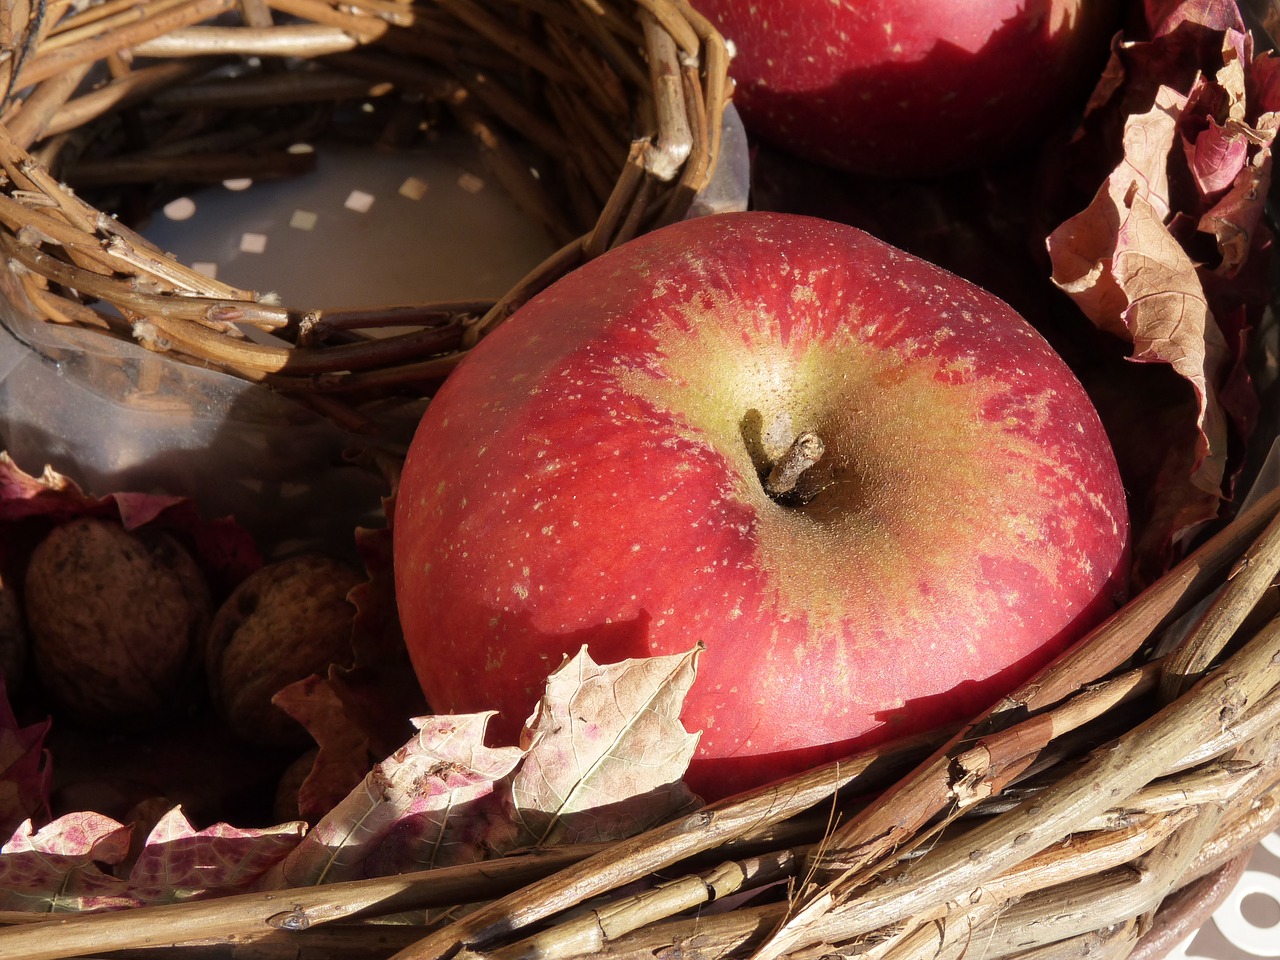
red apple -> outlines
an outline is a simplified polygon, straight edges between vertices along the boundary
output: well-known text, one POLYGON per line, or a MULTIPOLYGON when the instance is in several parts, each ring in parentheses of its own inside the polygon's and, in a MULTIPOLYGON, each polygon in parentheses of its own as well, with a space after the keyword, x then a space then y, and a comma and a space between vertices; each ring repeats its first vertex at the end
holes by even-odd
POLYGON ((627 243, 552 285, 474 349, 433 399, 408 452, 394 519, 395 584, 405 637, 428 701, 437 712, 500 710, 495 731, 511 743, 560 659, 585 643, 598 663, 707 646, 681 718, 702 736, 688 781, 704 795, 718 796, 842 755, 852 747, 971 715, 1027 676, 1112 609, 1126 573, 1127 522, 1124 496, 1109 443, 1080 384, 1036 332, 1000 300, 959 278, 849 227, 796 215, 744 213, 681 222, 627 243), (792 492, 770 495, 762 480, 809 431, 826 447, 792 492))
POLYGON ((735 101, 750 132, 798 155, 853 172, 898 175, 932 175, 979 164, 1044 132, 1074 106, 1081 106, 1107 55, 1107 37, 1120 4, 1107 0, 699 0, 697 6, 736 47, 731 72, 739 83, 735 101))

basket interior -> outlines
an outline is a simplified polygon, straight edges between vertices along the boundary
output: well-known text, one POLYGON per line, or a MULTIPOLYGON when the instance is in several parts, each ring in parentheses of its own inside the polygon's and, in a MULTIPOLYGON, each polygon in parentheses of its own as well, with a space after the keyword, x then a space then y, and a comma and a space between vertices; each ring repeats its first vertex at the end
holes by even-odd
POLYGON ((446 0, 439 2, 292 0, 168 0, 92 3, 10 4, 0 26, 0 42, 14 53, 0 67, 0 163, 7 177, 0 206, 0 243, 17 276, 7 293, 32 317, 140 344, 170 357, 269 385, 320 411, 346 428, 378 433, 381 405, 430 392, 471 344, 533 294, 578 264, 635 235, 682 217, 715 168, 728 89, 727 54, 719 36, 687 3, 578 0, 446 0), (300 141, 329 140, 387 149, 420 147, 441 127, 460 131, 477 144, 490 176, 550 239, 556 251, 496 300, 422 304, 386 304, 330 312, 222 283, 155 248, 134 228, 182 190, 235 177, 265 179, 306 173, 315 157, 289 149, 300 141))

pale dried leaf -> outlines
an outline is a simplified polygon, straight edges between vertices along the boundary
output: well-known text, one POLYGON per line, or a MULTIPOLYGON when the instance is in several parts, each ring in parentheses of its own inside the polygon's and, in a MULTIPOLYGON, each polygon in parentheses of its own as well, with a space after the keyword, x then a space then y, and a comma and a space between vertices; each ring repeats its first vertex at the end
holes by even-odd
POLYGON ((1223 485, 1228 427, 1215 394, 1228 360, 1227 345, 1211 313, 1193 261, 1168 231, 1157 212, 1142 198, 1135 195, 1118 236, 1118 248, 1113 261, 1113 273, 1130 302, 1122 317, 1133 341, 1135 360, 1166 362, 1193 385, 1199 402, 1197 460, 1191 481, 1202 490, 1217 493, 1223 485))
POLYGON ((222 823, 197 832, 178 808, 171 809, 153 828, 127 879, 102 869, 121 866, 129 855, 131 828, 103 815, 90 812, 66 814, 35 832, 30 822, 24 823, 0 851, 0 909, 48 912, 74 912, 108 910, 218 896, 245 890, 277 864, 297 845, 306 826, 300 822, 259 829, 242 830, 222 823))
POLYGON ((1226 465, 1227 425, 1215 391, 1229 359, 1227 345, 1210 311, 1195 264, 1165 225, 1170 213, 1167 166, 1185 97, 1163 86, 1151 111, 1127 119, 1124 138, 1125 159, 1100 188, 1088 208, 1056 229, 1047 241, 1054 267, 1053 279, 1097 326, 1134 344, 1134 360, 1167 363, 1194 386, 1198 402, 1198 437, 1192 483, 1201 490, 1219 493, 1226 465))
POLYGON ((415 718, 416 736, 370 772, 356 789, 313 828, 283 866, 283 879, 290 885, 306 885, 482 860, 490 852, 495 824, 488 809, 495 783, 508 775, 525 754, 517 747, 495 749, 484 746, 484 731, 492 713, 415 718))
POLYGON ((1169 213, 1168 157, 1176 138, 1178 113, 1185 99, 1169 88, 1163 86, 1151 111, 1128 118, 1123 136, 1124 158, 1084 211, 1066 221, 1049 236, 1048 244, 1053 263, 1053 279, 1098 327, 1126 340, 1133 338, 1123 318, 1131 299, 1111 269, 1118 250, 1119 236, 1133 199, 1139 196, 1164 216, 1169 213))
POLYGON ((285 858, 299 843, 306 828, 303 822, 293 822, 260 829, 240 829, 221 822, 203 830, 195 830, 180 809, 175 807, 162 817, 148 836, 143 850, 131 871, 126 893, 139 903, 153 904, 224 895, 245 890, 285 858))
POLYGON ((700 646, 683 654, 630 660, 602 666, 593 662, 585 647, 550 677, 545 695, 525 728, 530 751, 514 777, 512 795, 517 820, 530 839, 537 843, 582 842, 618 839, 635 833, 697 802, 681 780, 698 742, 698 736, 687 732, 678 718, 684 699, 695 678, 700 646))
POLYGON ((125 882, 103 871, 102 867, 120 864, 129 853, 130 828, 96 812, 64 815, 36 831, 29 820, 22 824, 0 851, 0 910, 65 912, 133 906, 134 902, 125 891, 125 882))

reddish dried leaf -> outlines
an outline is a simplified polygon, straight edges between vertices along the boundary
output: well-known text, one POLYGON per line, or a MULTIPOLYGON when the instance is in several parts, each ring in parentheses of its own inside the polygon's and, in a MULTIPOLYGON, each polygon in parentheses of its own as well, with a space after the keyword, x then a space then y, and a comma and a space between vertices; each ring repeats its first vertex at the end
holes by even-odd
POLYGON ((1199 218, 1198 230, 1214 237, 1222 261, 1214 271, 1228 278, 1234 278, 1254 253, 1258 245, 1270 242, 1266 231, 1261 228, 1263 205, 1258 198, 1266 196, 1271 180, 1271 147, 1280 126, 1280 114, 1271 113, 1264 116, 1256 129, 1237 122, 1238 142, 1255 149, 1252 159, 1240 165, 1226 194, 1199 218))
MULTIPOLYGON (((192 499, 166 495, 134 493, 115 493, 100 497, 87 495, 71 480, 47 467, 40 478, 24 473, 5 452, 0 452, 0 531, 12 524, 39 522, 49 526, 84 516, 117 518, 128 530, 153 524, 176 535, 187 544, 218 592, 228 589, 262 564, 261 557, 250 535, 231 518, 204 520, 192 499)), ((4 545, 7 537, 0 537, 0 545, 4 545)))
POLYGON ((50 720, 21 728, 6 695, 2 676, 0 679, 0 836, 9 836, 26 820, 42 821, 48 815, 52 770, 44 743, 50 727, 50 720))
POLYGON ((314 763, 299 790, 298 801, 299 815, 313 824, 327 814, 357 786, 368 772, 372 763, 368 734, 349 717, 344 704, 327 680, 313 676, 290 685, 277 693, 271 700, 306 728, 319 747, 314 763))
POLYGON ((584 647, 575 657, 565 662, 549 679, 546 692, 525 729, 530 751, 513 778, 512 797, 517 820, 531 841, 539 844, 602 841, 630 836, 697 803, 682 779, 699 737, 686 731, 678 718, 683 701, 695 677, 699 647, 684 654, 629 660, 602 666, 593 661, 584 647))
POLYGON ((1222 126, 1210 116, 1208 126, 1191 140, 1184 138, 1183 147, 1192 176, 1200 193, 1205 197, 1215 195, 1231 186, 1247 160, 1249 149, 1249 142, 1240 132, 1238 124, 1222 126))
POLYGON ((389 758, 376 766, 356 789, 313 828, 283 866, 283 882, 296 886, 373 876, 479 860, 491 854, 493 831, 503 831, 501 822, 491 820, 494 785, 508 775, 525 754, 516 747, 494 749, 484 746, 484 731, 492 713, 416 718, 417 735, 389 758))
POLYGON ((1145 0, 1146 16, 1155 37, 1160 37, 1169 34, 1184 24, 1216 31, 1230 31, 1243 32, 1245 28, 1237 4, 1231 0, 1145 0))
POLYGON ((355 531, 355 540, 368 574, 367 582, 357 586, 347 598, 357 608, 352 630, 354 661, 350 668, 335 665, 330 669, 328 679, 333 692, 341 699, 350 721, 361 728, 376 755, 385 757, 413 734, 408 718, 428 712, 402 637, 395 598, 392 558, 392 525, 398 478, 398 464, 379 463, 391 489, 382 504, 387 523, 382 529, 362 528, 355 531))

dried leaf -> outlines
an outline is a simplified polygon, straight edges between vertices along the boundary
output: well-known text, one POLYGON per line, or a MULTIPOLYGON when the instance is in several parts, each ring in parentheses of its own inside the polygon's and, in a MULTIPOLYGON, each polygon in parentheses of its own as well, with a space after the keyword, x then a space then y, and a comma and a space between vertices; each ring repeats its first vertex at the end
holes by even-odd
POLYGON ((21 727, 9 703, 2 676, 0 679, 0 836, 9 836, 26 820, 42 821, 48 814, 52 771, 44 741, 50 729, 50 719, 27 727, 21 727))
MULTIPOLYGON (((1170 213, 1167 159, 1175 138, 1180 97, 1176 92, 1163 87, 1152 110, 1129 119, 1123 132, 1124 160, 1103 184, 1087 208, 1058 227, 1047 240, 1054 268, 1053 281, 1068 293, 1098 327, 1131 342, 1135 334, 1124 317, 1133 300, 1112 268, 1115 257, 1124 250, 1122 236, 1133 203, 1141 199, 1145 209, 1156 210, 1158 223, 1170 213)), ((1130 230, 1130 238, 1140 244, 1145 237, 1130 230)))
POLYGON ((484 732, 492 713, 416 718, 417 736, 373 769, 356 789, 315 826, 283 866, 283 881, 290 885, 305 885, 374 876, 482 859, 492 851, 491 835, 502 826, 490 818, 495 784, 509 774, 525 754, 516 747, 494 749, 484 746, 484 732))
POLYGON ((126 492, 97 497, 85 494, 77 484, 47 466, 39 479, 22 471, 6 452, 0 452, 0 531, 0 561, 29 546, 32 538, 48 526, 84 516, 111 517, 130 530, 153 524, 178 536, 191 550, 217 591, 227 590, 261 565, 261 557, 250 535, 231 518, 204 520, 194 501, 184 497, 126 492), (33 523, 39 529, 34 533, 30 528, 33 523))
POLYGON ((1201 216, 1197 226, 1199 231, 1214 236, 1221 260, 1215 272, 1233 279, 1251 256, 1258 241, 1263 210, 1258 198, 1265 197, 1271 181, 1271 147, 1280 126, 1280 114, 1271 113, 1264 116, 1256 129, 1237 123, 1237 143, 1242 144, 1241 156, 1245 155, 1250 147, 1256 147, 1252 159, 1240 164, 1225 195, 1201 216))
POLYGON ((196 832, 179 809, 174 807, 152 830, 127 880, 102 870, 124 863, 130 852, 131 828, 97 813, 68 813, 35 832, 28 820, 0 850, 0 909, 64 912, 116 909, 228 894, 246 889, 296 847, 305 825, 297 822, 264 829, 240 830, 222 823, 196 832))
POLYGON ((23 823, 0 850, 0 909, 46 912, 67 912, 128 907, 135 904, 125 891, 125 882, 104 872, 100 867, 119 864, 128 855, 130 829, 109 818, 95 813, 76 813, 61 817, 35 832, 30 821, 23 823))
POLYGON ((343 702, 327 680, 313 676, 287 686, 273 697, 272 701, 305 727, 319 747, 314 763, 299 789, 298 802, 299 815, 309 822, 317 822, 359 785, 372 764, 369 738, 365 731, 349 717, 343 702))
POLYGON ((591 659, 585 647, 550 676, 545 694, 527 725, 525 736, 530 751, 513 778, 512 793, 516 818, 531 841, 540 844, 612 840, 632 835, 697 802, 681 779, 694 752, 699 737, 686 731, 678 718, 685 697, 694 679, 700 646, 684 654, 629 660, 600 667, 591 659))
POLYGON ((343 703, 350 723, 357 724, 368 739, 374 754, 384 757, 413 735, 409 718, 427 713, 427 708, 404 643, 396 607, 392 557, 392 524, 395 498, 398 487, 398 464, 379 463, 391 489, 382 502, 386 525, 380 529, 362 528, 355 531, 355 541, 368 575, 367 581, 357 586, 347 598, 357 608, 352 629, 354 660, 351 667, 331 666, 328 679, 332 691, 343 703))
MULTIPOLYGON (((1149 0, 1145 7, 1149 38, 1119 43, 1070 150, 1068 166, 1089 171, 1060 183, 1059 197, 1073 195, 1082 178, 1097 174, 1086 204, 1051 233, 1048 241, 1054 280, 1097 326, 1131 344, 1133 360, 1165 365, 1192 387, 1196 401, 1190 431, 1162 416, 1148 424, 1145 434, 1124 431, 1139 447, 1120 456, 1123 463, 1141 464, 1142 474, 1159 482, 1135 518, 1139 583, 1163 572, 1188 532, 1216 515, 1229 496, 1256 418, 1257 400, 1244 362, 1248 333, 1266 304, 1266 294, 1253 283, 1235 283, 1263 261, 1272 238, 1261 214, 1271 179, 1270 149, 1278 126, 1275 115, 1280 96, 1280 74, 1271 56, 1256 57, 1236 5, 1226 0, 1149 0), (1114 157, 1104 172, 1095 164, 1114 157)), ((1107 421, 1133 418, 1103 410, 1107 421)), ((1136 474, 1128 472, 1125 484, 1137 488, 1136 474)))
POLYGON ((180 809, 175 807, 159 821, 149 835, 124 887, 126 894, 137 904, 154 904, 225 895, 246 890, 297 847, 305 829, 305 824, 296 822, 260 829, 239 829, 221 822, 203 830, 195 830, 180 809))

